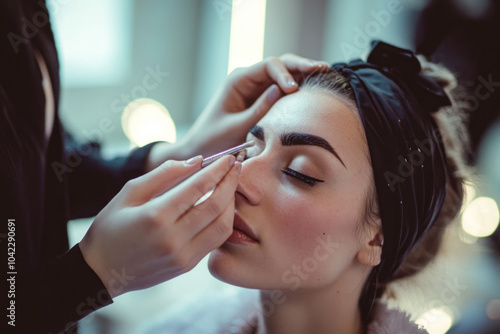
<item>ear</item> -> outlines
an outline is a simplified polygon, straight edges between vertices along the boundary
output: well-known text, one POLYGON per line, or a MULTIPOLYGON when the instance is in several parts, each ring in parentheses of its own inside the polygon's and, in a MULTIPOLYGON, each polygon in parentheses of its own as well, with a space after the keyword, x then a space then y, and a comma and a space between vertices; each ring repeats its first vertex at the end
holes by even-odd
POLYGON ((381 259, 382 250, 383 242, 383 234, 380 227, 379 226, 375 232, 371 228, 364 239, 360 249, 357 254, 357 259, 361 264, 372 267, 376 266, 380 263, 381 259))

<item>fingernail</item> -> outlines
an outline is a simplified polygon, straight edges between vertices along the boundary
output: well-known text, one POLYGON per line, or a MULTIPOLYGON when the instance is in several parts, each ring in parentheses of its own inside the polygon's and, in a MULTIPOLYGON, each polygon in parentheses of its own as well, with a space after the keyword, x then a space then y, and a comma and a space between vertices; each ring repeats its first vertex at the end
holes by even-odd
POLYGON ((236 170, 239 176, 240 173, 241 175, 242 166, 243 165, 239 162, 237 162, 236 165, 236 170))
POLYGON ((280 92, 279 88, 275 85, 273 85, 270 90, 268 94, 267 98, 269 102, 274 102, 279 98, 280 92))
POLYGON ((246 154, 246 149, 243 149, 243 150, 239 152, 236 158, 236 161, 241 163, 243 161, 246 154))
POLYGON ((316 64, 316 66, 323 67, 328 67, 330 66, 329 63, 322 61, 317 61, 316 64))
POLYGON ((186 165, 195 165, 202 161, 202 156, 200 155, 193 157, 186 161, 185 162, 186 165))
POLYGON ((294 80, 290 78, 291 79, 288 79, 287 83, 289 87, 296 87, 299 85, 294 81, 296 80, 294 80))
POLYGON ((232 155, 230 155, 229 164, 229 168, 231 168, 234 164, 236 160, 236 157, 232 155))

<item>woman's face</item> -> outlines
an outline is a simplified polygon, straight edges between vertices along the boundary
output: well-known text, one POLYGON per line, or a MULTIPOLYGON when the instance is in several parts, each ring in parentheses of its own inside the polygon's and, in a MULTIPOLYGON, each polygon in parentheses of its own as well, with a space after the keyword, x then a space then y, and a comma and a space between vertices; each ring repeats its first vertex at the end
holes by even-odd
POLYGON ((298 92, 281 98, 248 135, 247 140, 255 140, 256 146, 247 149, 248 160, 244 161, 235 198, 235 229, 246 229, 240 225, 244 221, 257 241, 237 231, 219 248, 212 252, 209 262, 209 269, 213 275, 223 281, 248 288, 265 289, 293 289, 329 286, 347 277, 352 281, 351 273, 362 266, 356 258, 362 243, 356 229, 364 217, 366 194, 372 179, 364 133, 356 110, 351 110, 344 102, 328 92, 302 89, 298 92))

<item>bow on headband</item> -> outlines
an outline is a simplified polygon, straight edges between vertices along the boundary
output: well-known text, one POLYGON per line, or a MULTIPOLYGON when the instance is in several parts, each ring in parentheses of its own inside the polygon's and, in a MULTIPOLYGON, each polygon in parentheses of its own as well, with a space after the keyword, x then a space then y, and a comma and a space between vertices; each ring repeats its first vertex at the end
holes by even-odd
POLYGON ((412 92, 423 106, 430 112, 436 112, 440 108, 451 104, 450 100, 441 87, 433 80, 421 73, 421 66, 419 61, 412 51, 404 49, 379 41, 372 41, 372 50, 368 58, 367 62, 377 65, 396 76, 399 76, 405 79, 407 84, 411 87, 412 92))
POLYGON ((339 63, 331 65, 349 81, 354 93, 369 147, 384 236, 384 242, 381 263, 374 271, 381 282, 387 281, 415 246, 428 231, 438 216, 445 198, 447 173, 445 152, 438 129, 430 114, 451 103, 446 94, 436 82, 422 74, 420 63, 412 51, 399 48, 376 40, 367 61, 355 60, 349 63, 339 63))

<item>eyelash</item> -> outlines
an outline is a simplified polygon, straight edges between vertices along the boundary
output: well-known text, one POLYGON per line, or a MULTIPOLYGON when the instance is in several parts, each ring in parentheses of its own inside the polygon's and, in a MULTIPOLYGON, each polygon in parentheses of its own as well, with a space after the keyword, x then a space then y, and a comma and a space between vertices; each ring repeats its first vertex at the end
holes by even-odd
POLYGON ((316 179, 298 172, 292 169, 288 168, 284 169, 282 169, 282 172, 287 175, 295 178, 307 184, 312 187, 316 185, 317 182, 324 182, 324 181, 316 179))
MULTIPOLYGON (((282 169, 282 172, 287 175, 296 179, 312 187, 316 185, 317 182, 323 182, 325 181, 321 180, 305 175, 294 170, 289 168, 284 168, 286 169, 282 169)), ((248 155, 245 155, 244 160, 246 160, 249 158, 248 155)))

